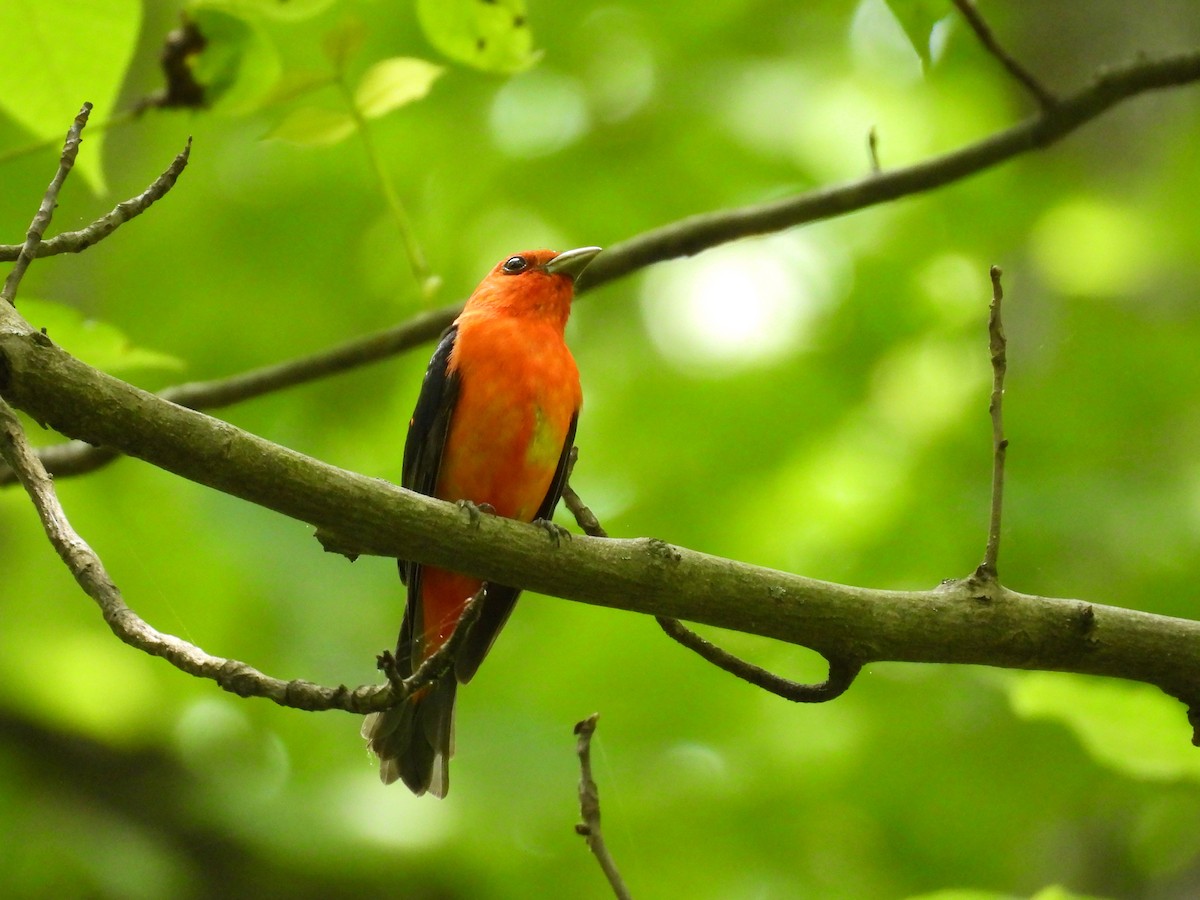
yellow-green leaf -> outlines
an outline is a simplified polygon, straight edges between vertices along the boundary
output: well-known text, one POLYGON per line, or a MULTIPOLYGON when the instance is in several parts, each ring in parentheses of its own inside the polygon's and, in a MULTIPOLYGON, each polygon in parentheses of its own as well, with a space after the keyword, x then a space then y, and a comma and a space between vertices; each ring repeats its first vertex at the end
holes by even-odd
MULTIPOLYGON (((0 34, 3 38, 0 68, 0 110, 39 138, 63 138, 85 101, 93 103, 92 126, 85 133, 88 149, 80 154, 75 167, 96 190, 104 191, 100 149, 104 131, 94 126, 114 116, 118 92, 135 48, 141 21, 142 4, 137 0, 90 0, 81 3, 64 0, 39 0, 25 3, 0 2, 0 34)), ((49 155, 57 159, 58 147, 49 155)))
POLYGON ((314 107, 302 107, 291 112, 264 137, 268 139, 276 139, 306 146, 327 146, 340 142, 355 132, 356 124, 354 120, 348 113, 314 107))
POLYGON ((135 346, 121 330, 112 324, 86 318, 80 310, 61 304, 33 299, 24 298, 19 301, 20 312, 31 324, 44 330, 50 339, 70 353, 93 367, 109 373, 120 373, 135 370, 181 370, 184 364, 178 358, 156 351, 135 346))
POLYGON ((1017 714, 1027 718, 1056 720, 1066 724, 1097 761, 1135 778, 1161 780, 1189 779, 1200 780, 1200 753, 1191 743, 1191 733, 1184 706, 1152 686, 1086 678, 1081 676, 1053 673, 1031 673, 1014 680, 1008 697, 1017 714))
POLYGON ((404 57, 396 57, 383 60, 372 66, 362 77, 355 92, 355 102, 363 116, 370 118, 380 117, 397 108, 425 97, 438 77, 444 72, 444 68, 421 59, 404 57))
POLYGON ((417 0, 417 12, 420 25, 431 44, 450 59, 484 71, 509 74, 525 70, 536 62, 540 54, 535 53, 524 0, 417 0))

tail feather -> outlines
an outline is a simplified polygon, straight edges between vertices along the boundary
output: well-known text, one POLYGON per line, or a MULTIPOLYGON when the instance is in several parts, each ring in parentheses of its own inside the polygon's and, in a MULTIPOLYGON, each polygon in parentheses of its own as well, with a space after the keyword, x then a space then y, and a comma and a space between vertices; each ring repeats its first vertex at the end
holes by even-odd
POLYGON ((448 764, 454 748, 454 708, 457 683, 452 671, 397 707, 366 716, 361 732, 369 747, 380 758, 380 778, 386 785, 401 779, 417 796, 427 792, 443 798, 449 789, 448 764))

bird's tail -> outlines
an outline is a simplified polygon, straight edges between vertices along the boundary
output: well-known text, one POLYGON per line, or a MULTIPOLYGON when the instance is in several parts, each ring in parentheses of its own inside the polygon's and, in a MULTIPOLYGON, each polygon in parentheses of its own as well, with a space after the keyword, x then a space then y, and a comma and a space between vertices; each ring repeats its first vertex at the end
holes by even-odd
POLYGON ((369 715, 365 718, 361 732, 369 747, 380 758, 380 778, 386 785, 400 779, 418 796, 428 792, 438 797, 444 797, 448 790, 448 763, 453 752, 454 710, 457 682, 451 670, 428 687, 418 692, 397 707, 369 715))

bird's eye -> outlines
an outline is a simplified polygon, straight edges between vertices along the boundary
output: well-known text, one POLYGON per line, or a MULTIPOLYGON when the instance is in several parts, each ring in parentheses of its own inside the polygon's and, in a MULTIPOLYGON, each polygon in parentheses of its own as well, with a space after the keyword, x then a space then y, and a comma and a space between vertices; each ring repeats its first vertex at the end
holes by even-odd
POLYGON ((528 262, 523 256, 512 256, 504 263, 502 268, 505 273, 510 274, 516 274, 525 270, 528 266, 528 262))

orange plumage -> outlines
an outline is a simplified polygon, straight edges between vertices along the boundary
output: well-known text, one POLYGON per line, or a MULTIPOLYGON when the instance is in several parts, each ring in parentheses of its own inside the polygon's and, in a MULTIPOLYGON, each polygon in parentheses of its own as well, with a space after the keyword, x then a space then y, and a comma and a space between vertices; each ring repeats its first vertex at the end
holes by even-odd
MULTIPOLYGON (((577 368, 564 339, 575 277, 600 250, 596 247, 560 253, 544 250, 519 253, 498 264, 471 295, 458 319, 443 336, 428 369, 405 443, 403 486, 449 501, 467 500, 519 521, 550 518, 560 497, 582 397, 577 368)), ((479 618, 457 651, 454 670, 399 707, 367 717, 362 731, 381 760, 381 776, 386 783, 401 778, 415 792, 443 796, 448 788, 448 761, 453 749, 453 706, 457 683, 469 681, 515 604, 519 589, 488 584, 479 618)), ((408 586, 408 601, 396 655, 401 674, 408 674, 450 637, 465 605, 483 584, 463 574, 401 561, 401 573, 408 586)))

